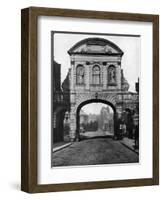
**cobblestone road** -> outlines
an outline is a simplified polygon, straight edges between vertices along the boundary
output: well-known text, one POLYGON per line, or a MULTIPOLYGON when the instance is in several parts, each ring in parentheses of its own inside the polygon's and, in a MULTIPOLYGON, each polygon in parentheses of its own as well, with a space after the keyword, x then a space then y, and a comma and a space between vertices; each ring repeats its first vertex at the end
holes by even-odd
POLYGON ((139 156, 134 152, 124 146, 120 141, 116 141, 110 138, 92 138, 90 139, 89 139, 74 143, 70 146, 53 153, 52 160, 52 165, 55 166, 60 166, 85 165, 106 164, 127 163, 131 163, 138 162, 139 160, 139 156))

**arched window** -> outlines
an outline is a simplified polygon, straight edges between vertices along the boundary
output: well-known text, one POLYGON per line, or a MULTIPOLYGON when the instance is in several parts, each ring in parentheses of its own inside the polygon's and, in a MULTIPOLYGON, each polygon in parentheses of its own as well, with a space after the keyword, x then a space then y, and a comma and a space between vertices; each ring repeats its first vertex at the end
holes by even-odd
POLYGON ((76 83, 79 84, 84 84, 84 66, 82 65, 78 65, 76 69, 76 83))
POLYGON ((100 67, 97 65, 95 65, 92 70, 92 80, 93 84, 100 84, 100 67))
POLYGON ((108 69, 108 84, 116 84, 116 69, 114 65, 110 65, 108 69))

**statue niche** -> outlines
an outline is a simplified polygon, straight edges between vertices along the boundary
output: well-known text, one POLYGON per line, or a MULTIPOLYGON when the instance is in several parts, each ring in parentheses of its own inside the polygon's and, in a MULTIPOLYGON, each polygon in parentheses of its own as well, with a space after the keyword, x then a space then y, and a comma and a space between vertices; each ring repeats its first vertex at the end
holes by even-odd
POLYGON ((84 84, 84 69, 83 65, 78 65, 76 69, 76 83, 79 84, 84 84))
POLYGON ((108 69, 108 85, 116 85, 116 69, 114 65, 110 65, 108 69))

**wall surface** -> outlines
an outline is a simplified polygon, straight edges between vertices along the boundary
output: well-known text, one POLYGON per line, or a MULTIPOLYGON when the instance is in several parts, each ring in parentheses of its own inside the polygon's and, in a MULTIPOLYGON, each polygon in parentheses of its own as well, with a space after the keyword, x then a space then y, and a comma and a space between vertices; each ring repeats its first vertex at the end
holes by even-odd
MULTIPOLYGON (((162 170, 160 173, 160 186, 156 186, 133 188, 110 189, 86 191, 37 194, 30 195, 20 191, 20 102, 20 55, 21 51, 20 44, 20 9, 28 6, 57 7, 64 8, 83 9, 128 12, 147 13, 160 14, 160 36, 163 32, 162 20, 163 16, 163 5, 161 5, 162 0, 143 0, 139 1, 125 0, 82 0, 74 1, 76 0, 59 0, 61 1, 53 0, 54 1, 46 0, 22 0, 12 1, 6 0, 1 2, 0 11, 0 21, 1 25, 0 38, 0 90, 1 94, 0 101, 0 127, 1 131, 0 148, 0 199, 33 199, 31 200, 40 199, 68 199, 79 199, 77 200, 84 199, 133 199, 131 200, 147 198, 160 200, 162 195, 163 197, 162 170)), ((160 58, 160 77, 163 71, 161 68, 162 58, 160 58)), ((160 170, 163 165, 163 160, 160 155, 160 170)), ((160 145, 160 154, 163 154, 163 147, 160 145)), ((163 54, 161 44, 160 46, 160 55, 163 54)), ((160 133, 160 144, 162 143, 162 137, 160 133)), ((160 102, 163 100, 161 92, 160 97, 160 102)), ((163 83, 163 78, 160 82, 160 87, 163 83)), ((160 122, 163 116, 160 114, 160 122)), ((161 133, 163 129, 161 126, 160 132, 161 133)), ((161 108, 160 113, 163 107, 160 105, 161 108)), ((161 37, 160 39, 160 45, 161 43, 161 37)))

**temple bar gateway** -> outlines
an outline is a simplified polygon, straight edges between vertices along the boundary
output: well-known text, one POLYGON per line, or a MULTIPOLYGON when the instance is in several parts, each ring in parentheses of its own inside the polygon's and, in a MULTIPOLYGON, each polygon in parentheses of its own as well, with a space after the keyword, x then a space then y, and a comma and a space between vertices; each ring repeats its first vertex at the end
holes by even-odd
POLYGON ((53 88, 54 92, 53 99, 53 142, 64 141, 78 141, 80 138, 80 110, 84 105, 95 102, 100 102, 111 106, 114 112, 114 135, 117 135, 116 123, 119 118, 123 117, 123 113, 133 113, 139 116, 139 83, 136 84, 136 92, 129 92, 129 84, 124 75, 121 66, 122 58, 124 53, 117 45, 110 41, 102 38, 88 38, 78 42, 71 48, 67 51, 70 57, 70 67, 67 76, 61 85, 60 75, 61 65, 54 61, 53 64, 53 88))

